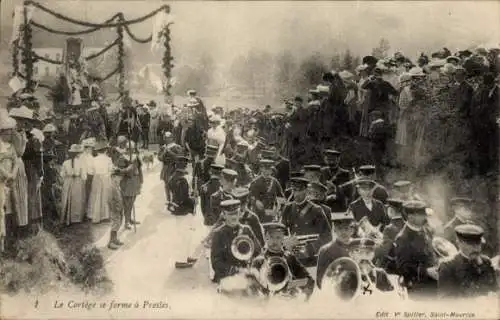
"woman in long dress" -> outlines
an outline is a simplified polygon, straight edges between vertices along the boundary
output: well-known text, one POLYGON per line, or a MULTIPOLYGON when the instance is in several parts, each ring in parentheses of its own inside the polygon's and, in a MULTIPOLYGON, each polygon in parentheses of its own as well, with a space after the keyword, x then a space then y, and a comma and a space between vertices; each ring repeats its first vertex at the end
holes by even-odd
POLYGON ((111 174, 113 166, 111 158, 106 154, 107 146, 105 143, 97 143, 97 144, 94 150, 99 154, 94 159, 92 168, 90 173, 93 175, 92 185, 91 186, 88 204, 88 214, 93 223, 97 223, 110 218, 110 212, 108 204, 108 200, 111 186, 111 174))
POLYGON ((81 160, 77 156, 83 152, 83 146, 74 144, 71 147, 68 153, 70 158, 64 162, 61 169, 61 176, 63 180, 62 201, 62 223, 69 225, 73 223, 77 223, 82 221, 84 213, 84 199, 83 197, 85 188, 86 172, 81 160))

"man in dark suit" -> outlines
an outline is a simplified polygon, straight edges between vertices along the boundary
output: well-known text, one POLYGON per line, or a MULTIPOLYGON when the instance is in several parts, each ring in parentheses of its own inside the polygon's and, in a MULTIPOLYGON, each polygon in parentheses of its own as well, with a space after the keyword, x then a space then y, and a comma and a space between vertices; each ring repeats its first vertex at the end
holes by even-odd
POLYGON ((304 178, 305 178, 312 182, 320 182, 321 178, 321 166, 317 165, 305 165, 303 166, 304 174, 304 178))
POLYGON ((382 232, 386 225, 388 225, 390 221, 385 210, 384 204, 373 197, 373 191, 377 184, 374 181, 366 179, 359 179, 355 184, 360 198, 351 203, 348 210, 352 212, 356 221, 360 221, 363 217, 367 217, 369 222, 375 227, 379 227, 382 232))
POLYGON ((329 220, 331 223, 331 217, 332 211, 330 207, 325 203, 326 199, 326 195, 327 187, 319 182, 313 181, 311 181, 308 186, 308 190, 309 194, 308 196, 311 201, 312 202, 322 208, 325 215, 329 220))
POLYGON ((169 181, 173 175, 175 171, 175 159, 182 154, 182 147, 174 142, 174 137, 169 131, 164 133, 165 144, 160 147, 158 154, 158 158, 162 163, 162 169, 160 174, 160 178, 164 184, 167 203, 170 201, 169 181))
POLYGON ((410 299, 418 299, 428 297, 435 297, 437 286, 437 281, 433 278, 431 269, 437 265, 437 258, 433 248, 430 235, 424 227, 427 222, 426 204, 418 201, 410 201, 403 204, 403 209, 407 219, 403 228, 396 238, 394 244, 394 256, 398 275, 403 276, 403 283, 407 290, 410 299))
POLYGON ((210 210, 207 214, 210 218, 209 220, 214 222, 218 220, 221 215, 221 209, 220 205, 223 200, 233 199, 232 191, 235 187, 237 176, 237 172, 233 170, 227 168, 222 170, 221 188, 210 196, 210 210))
POLYGON ((142 164, 136 152, 136 144, 132 141, 128 141, 128 149, 125 153, 123 159, 125 160, 126 164, 121 171, 123 175, 120 183, 123 199, 125 226, 126 229, 131 229, 131 225, 140 223, 133 218, 134 208, 134 204, 137 196, 140 194, 143 182, 142 164))
POLYGON ((284 245, 284 239, 288 229, 281 223, 272 222, 270 223, 264 224, 266 235, 266 246, 262 253, 254 259, 251 265, 251 272, 258 281, 260 285, 259 291, 269 295, 270 291, 266 285, 265 280, 261 279, 262 268, 266 263, 267 260, 272 257, 278 257, 284 259, 290 271, 291 278, 284 288, 281 289, 273 293, 281 293, 294 296, 297 293, 301 291, 309 297, 313 293, 314 287, 314 280, 306 269, 292 252, 285 250, 284 245), (294 284, 294 280, 305 280, 305 283, 297 287, 294 284))
POLYGON ((260 221, 258 216, 253 212, 252 212, 248 206, 249 202, 249 196, 250 192, 248 188, 235 188, 232 192, 233 197, 241 202, 241 212, 240 223, 249 226, 252 230, 258 240, 261 247, 264 247, 265 243, 264 238, 264 232, 260 221))
POLYGON ((192 196, 187 178, 187 166, 189 162, 189 158, 183 156, 179 156, 176 160, 176 170, 169 182, 169 189, 171 193, 171 197, 172 201, 169 203, 168 208, 173 215, 186 215, 190 213, 194 214, 195 204, 195 198, 192 196))
POLYGON ((351 175, 349 171, 344 169, 340 167, 340 160, 341 152, 337 150, 331 149, 327 149, 323 152, 324 154, 324 160, 327 166, 321 167, 321 172, 322 176, 320 181, 328 186, 331 184, 338 186, 347 182, 351 179, 351 175))
POLYGON ((459 252, 456 256, 449 260, 442 262, 438 268, 438 294, 440 298, 465 298, 490 295, 488 294, 495 294, 498 290, 498 285, 495 271, 490 260, 487 256, 481 254, 481 249, 484 232, 482 228, 476 225, 468 224, 464 224, 455 227, 459 252))
POLYGON ((282 156, 281 156, 279 152, 273 144, 270 144, 268 149, 262 151, 262 159, 270 159, 275 161, 276 177, 280 184, 283 190, 285 190, 287 184, 290 177, 290 161, 282 156))
POLYGON ((329 265, 338 258, 345 257, 349 257, 349 243, 355 231, 355 226, 354 217, 351 212, 347 212, 343 213, 334 213, 332 216, 334 230, 336 237, 334 240, 321 247, 318 254, 318 260, 316 274, 316 285, 321 289, 322 280, 329 265))
POLYGON ((316 265, 316 256, 321 246, 331 241, 332 237, 330 223, 330 219, 326 217, 321 207, 311 202, 307 196, 307 187, 309 180, 302 178, 293 178, 291 181, 294 194, 293 201, 285 205, 281 218, 281 222, 290 230, 291 236, 287 241, 287 248, 292 251, 300 242, 297 236, 314 235, 318 235, 317 240, 309 242, 304 247, 305 252, 302 252, 302 256, 298 256, 306 266, 312 266, 316 265))
POLYGON ((224 168, 221 164, 212 164, 210 168, 210 179, 204 184, 200 188, 200 205, 203 217, 204 217, 204 225, 209 226, 213 225, 216 221, 211 214, 210 200, 212 195, 216 192, 221 189, 221 175, 224 168))
POLYGON ((253 253, 255 258, 261 251, 259 243, 251 229, 247 226, 240 223, 241 205, 240 201, 235 199, 222 201, 219 206, 223 212, 224 224, 219 227, 214 231, 212 239, 210 257, 214 275, 213 282, 218 283, 223 279, 227 277, 232 276, 240 272, 240 269, 248 266, 248 261, 242 261, 237 259, 232 253, 231 248, 233 240, 239 235, 246 235, 254 242, 255 248, 253 253))

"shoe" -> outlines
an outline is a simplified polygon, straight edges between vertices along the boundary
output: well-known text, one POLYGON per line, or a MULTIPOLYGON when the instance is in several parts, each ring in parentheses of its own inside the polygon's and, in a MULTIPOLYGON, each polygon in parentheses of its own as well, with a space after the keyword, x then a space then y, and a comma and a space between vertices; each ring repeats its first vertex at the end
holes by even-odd
POLYGON ((125 244, 122 242, 117 238, 115 238, 113 242, 113 244, 118 245, 116 246, 121 246, 125 244))
POLYGON ((116 250, 119 249, 119 246, 114 243, 110 242, 108 245, 108 248, 112 250, 116 250))
POLYGON ((125 224, 125 229, 130 230, 132 229, 131 225, 128 223, 125 224))
POLYGON ((195 258, 194 258, 188 257, 187 260, 188 263, 194 263, 198 260, 195 258))
POLYGON ((133 220, 132 220, 128 223, 133 224, 137 225, 141 223, 140 222, 133 220))

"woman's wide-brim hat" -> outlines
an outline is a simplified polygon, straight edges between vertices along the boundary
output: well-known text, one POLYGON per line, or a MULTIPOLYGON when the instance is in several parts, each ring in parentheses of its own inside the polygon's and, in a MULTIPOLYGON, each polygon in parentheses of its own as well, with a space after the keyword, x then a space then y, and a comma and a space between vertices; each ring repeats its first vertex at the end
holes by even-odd
POLYGON ((3 117, 0 121, 0 130, 12 130, 16 128, 16 125, 17 123, 15 119, 9 116, 7 117, 3 117))
POLYGON ((28 120, 35 120, 34 117, 34 112, 25 106, 22 106, 18 108, 12 108, 9 112, 9 116, 13 118, 28 120))
POLYGON ((83 146, 79 144, 72 144, 68 152, 73 153, 82 153, 84 150, 83 146))
POLYGON ((411 77, 425 77, 426 75, 423 70, 423 69, 419 67, 415 67, 411 69, 410 69, 409 73, 411 77))

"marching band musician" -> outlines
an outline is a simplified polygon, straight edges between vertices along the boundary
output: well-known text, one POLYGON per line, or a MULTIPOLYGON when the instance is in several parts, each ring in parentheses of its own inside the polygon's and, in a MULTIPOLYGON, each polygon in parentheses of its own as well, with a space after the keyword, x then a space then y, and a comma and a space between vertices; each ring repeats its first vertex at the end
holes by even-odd
POLYGON ((210 214, 211 212, 210 202, 211 196, 221 188, 221 175, 224 168, 221 164, 212 164, 210 168, 210 179, 206 183, 201 186, 200 191, 200 203, 202 214, 204 218, 204 225, 209 226, 213 225, 217 221, 214 220, 214 216, 210 214))
POLYGON ((409 201, 413 200, 422 201, 422 198, 414 192, 413 188, 413 184, 409 181, 405 180, 401 180, 393 183, 392 194, 392 198, 395 198, 400 199, 403 201, 409 201))
POLYGON ((170 212, 174 215, 186 215, 190 213, 194 214, 195 204, 195 199, 191 195, 189 184, 186 176, 188 171, 186 169, 189 162, 189 158, 182 156, 177 156, 175 164, 175 172, 171 178, 168 183, 172 201, 169 203, 169 207, 170 212))
MULTIPOLYGON (((261 270, 265 263, 265 261, 271 257, 278 257, 284 259, 290 271, 291 280, 306 280, 305 285, 298 288, 293 286, 290 280, 283 289, 277 291, 276 293, 283 293, 293 295, 299 290, 306 294, 307 297, 310 297, 314 289, 314 281, 313 279, 305 267, 297 258, 293 253, 285 249, 284 245, 284 241, 286 233, 286 226, 277 222, 265 223, 264 227, 266 235, 266 245, 261 254, 252 260, 251 269, 258 280, 260 277, 261 270)), ((265 294, 270 294, 269 289, 261 284, 261 291, 265 294)), ((258 283, 263 282, 262 279, 258 283)))
POLYGON ((329 187, 329 192, 332 184, 337 186, 343 184, 347 182, 351 179, 349 171, 344 169, 339 166, 340 160, 341 152, 333 149, 328 149, 323 152, 324 156, 325 166, 321 168, 321 173, 322 175, 321 182, 329 187))
POLYGON ((232 253, 231 248, 233 240, 239 235, 247 235, 254 243, 255 249, 253 254, 255 258, 260 252, 260 248, 259 243, 250 227, 239 223, 240 215, 241 201, 234 199, 229 200, 225 200, 220 203, 220 207, 223 212, 224 224, 214 230, 212 239, 210 256, 212 267, 214 274, 213 282, 219 283, 223 278, 237 274, 241 268, 247 267, 248 262, 239 260, 232 253))
POLYGON ((325 203, 326 197, 327 187, 319 182, 313 181, 311 181, 308 186, 308 196, 311 201, 312 202, 322 208, 325 215, 329 220, 331 223, 331 218, 332 212, 331 208, 325 203))
POLYGON ((210 217, 209 221, 217 221, 221 215, 221 202, 225 200, 233 199, 232 192, 235 187, 236 180, 238 175, 236 171, 227 168, 222 170, 222 174, 221 185, 220 189, 211 195, 210 200, 210 209, 208 213, 210 217))
POLYGON ((274 175, 279 182, 283 190, 285 190, 290 176, 290 161, 282 156, 281 156, 279 152, 276 148, 273 143, 268 143, 269 147, 261 152, 262 158, 267 159, 272 159, 275 163, 276 174, 274 175))
POLYGON ((286 244, 288 249, 291 250, 299 245, 299 241, 298 236, 317 234, 319 236, 317 240, 306 244, 303 262, 306 266, 311 266, 316 265, 316 256, 321 246, 331 241, 332 237, 330 220, 325 215, 321 207, 311 202, 307 196, 307 186, 310 182, 304 178, 292 178, 291 182, 294 194, 292 203, 287 203, 283 209, 281 222, 289 229, 290 237, 286 244))
MULTIPOLYGON (((362 276, 361 275, 363 281, 368 281, 368 280, 374 284, 376 289, 383 292, 392 291, 395 289, 389 280, 388 276, 385 270, 374 266, 372 262, 375 252, 375 243, 373 240, 365 238, 358 238, 356 239, 352 239, 349 244, 349 256, 357 263, 361 270, 362 276), (365 278, 369 276, 369 279, 365 278)), ((363 290, 368 290, 371 288, 364 287, 363 290)))
MULTIPOLYGON (((373 189, 373 198, 380 201, 385 205, 386 201, 389 197, 388 193, 385 187, 380 184, 376 181, 376 167, 372 165, 362 165, 364 166, 360 166, 358 170, 360 177, 371 180, 375 182, 375 185, 373 189)), ((358 196, 358 195, 355 191, 355 195, 354 198, 355 200, 358 196)))
POLYGON ((451 210, 453 216, 450 221, 445 224, 443 230, 443 237, 454 244, 456 243, 456 236, 455 227, 464 224, 473 223, 472 215, 473 199, 465 197, 455 197, 450 200, 450 204, 451 210))
POLYGON ((482 228, 476 225, 470 224, 464 224, 454 227, 455 230, 459 252, 456 256, 449 260, 441 262, 438 268, 438 295, 442 298, 462 298, 486 295, 497 292, 498 286, 496 275, 490 259, 486 256, 481 254, 481 248, 483 241, 484 232, 482 228))
POLYGON ((375 199, 373 195, 375 188, 377 188, 376 183, 372 180, 364 179, 360 179, 355 182, 358 194, 360 195, 360 198, 351 203, 348 210, 353 212, 356 221, 359 221, 366 216, 371 224, 376 227, 380 226, 382 232, 385 226, 389 224, 390 220, 385 211, 385 208, 381 201, 375 199))
POLYGON ((316 285, 321 289, 322 280, 329 265, 338 258, 345 257, 349 257, 349 244, 356 228, 354 218, 351 212, 348 211, 343 213, 337 212, 333 213, 332 216, 333 226, 335 235, 335 239, 322 247, 319 251, 316 275, 316 285))
POLYGON ((390 273, 396 273, 395 259, 391 254, 391 249, 397 236, 405 225, 405 221, 402 214, 403 206, 403 201, 401 200, 391 198, 387 200, 388 204, 387 212, 391 222, 384 229, 382 243, 375 249, 375 264, 383 268, 390 273))
POLYGON ((321 166, 317 165, 305 165, 303 166, 304 172, 304 178, 310 181, 315 182, 320 182, 321 178, 321 166))
POLYGON ((271 222, 275 217, 275 207, 279 198, 284 198, 283 191, 277 179, 272 176, 272 169, 275 161, 264 159, 259 160, 260 168, 260 175, 250 183, 249 189, 250 191, 250 206, 257 215, 262 223, 271 222))
MULTIPOLYGON (((291 181, 289 180, 284 191, 285 199, 286 197, 287 201, 292 201, 293 199, 293 190, 291 181)), ((299 171, 295 171, 290 173, 290 179, 297 178, 301 178, 303 177, 303 173, 299 171)))
POLYGON ((424 227, 426 223, 427 219, 426 207, 424 203, 417 201, 411 201, 403 203, 403 209, 407 220, 404 227, 395 239, 393 248, 397 271, 398 274, 403 277, 403 281, 404 285, 407 289, 409 297, 418 299, 427 293, 432 294, 437 287, 437 283, 432 277, 430 269, 436 265, 436 258, 429 235, 424 227))
POLYGON ((165 144, 160 147, 158 154, 158 158, 162 163, 162 169, 160 174, 160 178, 164 184, 167 203, 171 201, 170 200, 169 181, 175 171, 175 159, 182 154, 182 147, 175 143, 173 134, 168 131, 164 133, 165 144))
POLYGON ((247 159, 248 143, 244 142, 237 143, 235 156, 231 159, 236 163, 234 163, 235 167, 235 171, 238 173, 237 186, 248 186, 253 179, 253 175, 254 176, 252 171, 247 163, 247 159))
POLYGON ((214 162, 217 155, 218 147, 212 145, 208 145, 206 149, 205 158, 195 163, 192 180, 192 185, 194 193, 199 195, 200 187, 210 180, 211 174, 210 175, 211 166, 214 162))
POLYGON ((250 210, 248 206, 249 201, 249 196, 250 192, 248 188, 235 188, 232 192, 233 197, 241 202, 241 212, 240 223, 249 226, 259 241, 259 245, 262 247, 265 245, 263 228, 262 227, 261 222, 256 214, 250 210))

